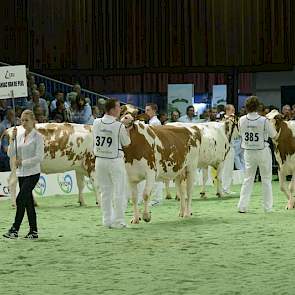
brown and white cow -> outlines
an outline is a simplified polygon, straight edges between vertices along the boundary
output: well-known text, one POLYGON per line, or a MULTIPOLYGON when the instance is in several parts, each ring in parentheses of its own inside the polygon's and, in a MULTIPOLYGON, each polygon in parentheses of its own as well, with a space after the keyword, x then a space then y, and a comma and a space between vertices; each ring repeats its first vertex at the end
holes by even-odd
MULTIPOLYGON (((36 129, 44 136, 44 159, 41 163, 41 171, 46 174, 59 173, 67 171, 75 170, 77 183, 79 194, 79 201, 80 205, 85 205, 83 194, 84 184, 84 176, 88 176, 94 185, 97 205, 100 203, 100 194, 95 183, 94 171, 95 165, 95 158, 93 154, 93 149, 92 126, 68 123, 41 123, 36 125, 36 129)), ((15 205, 16 195, 16 169, 11 160, 12 170, 9 180, 10 191, 11 191, 13 205, 15 205)), ((7 134, 11 136, 13 127, 6 131, 7 134)), ((18 132, 22 132, 23 128, 18 126, 18 132)))
MULTIPOLYGON (((214 183, 215 183, 217 190, 217 196, 222 198, 222 178, 221 174, 224 162, 229 151, 230 147, 230 143, 232 139, 237 137, 239 132, 238 127, 238 121, 237 117, 233 115, 226 118, 221 122, 193 123, 169 123, 168 126, 183 126, 196 127, 200 130, 202 141, 201 139, 200 152, 198 159, 198 168, 201 168, 203 173, 201 195, 201 197, 205 198, 205 185, 208 179, 208 167, 211 166, 216 170, 214 183)), ((166 192, 168 189, 166 186, 166 192)))
POLYGON ((129 146, 124 148, 126 168, 130 187, 134 212, 132 223, 139 223, 140 219, 137 198, 138 194, 137 189, 137 184, 143 180, 146 180, 146 182, 143 194, 144 206, 143 219, 148 223, 151 219, 151 214, 149 211, 149 198, 154 185, 156 181, 165 181, 169 179, 175 179, 181 198, 180 211, 179 215, 182 217, 187 217, 191 215, 191 202, 194 178, 199 152, 199 148, 201 140, 200 132, 198 128, 167 126, 151 126, 138 122, 129 129, 131 141, 129 146), (183 180, 186 180, 184 188, 183 180))
POLYGON ((278 174, 279 178, 280 186, 281 191, 284 192, 288 199, 287 209, 291 209, 294 208, 295 201, 294 196, 295 198, 295 121, 284 121, 282 115, 276 110, 274 110, 269 113, 266 116, 271 122, 275 128, 278 133, 278 135, 273 141, 275 149, 275 156, 279 166, 278 174), (288 188, 286 177, 288 175, 292 175, 292 179, 288 188))

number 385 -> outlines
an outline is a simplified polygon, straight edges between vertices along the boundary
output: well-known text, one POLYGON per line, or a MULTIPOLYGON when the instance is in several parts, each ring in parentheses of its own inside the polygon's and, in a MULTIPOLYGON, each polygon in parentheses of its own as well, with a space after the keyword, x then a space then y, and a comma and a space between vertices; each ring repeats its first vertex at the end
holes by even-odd
POLYGON ((106 143, 108 146, 109 148, 112 144, 112 139, 111 137, 97 136, 96 137, 96 146, 104 146, 106 143))
POLYGON ((245 141, 255 141, 255 142, 259 141, 259 134, 257 133, 249 132, 245 132, 245 141))

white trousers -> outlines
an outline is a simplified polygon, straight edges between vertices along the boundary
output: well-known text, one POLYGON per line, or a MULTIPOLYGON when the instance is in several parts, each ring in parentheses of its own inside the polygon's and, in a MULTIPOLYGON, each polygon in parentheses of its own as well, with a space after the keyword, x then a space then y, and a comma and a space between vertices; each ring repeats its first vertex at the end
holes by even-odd
POLYGON ((126 183, 127 177, 123 158, 112 159, 96 158, 95 168, 97 183, 100 188, 101 192, 101 199, 102 219, 103 225, 109 227, 113 225, 125 224, 125 220, 124 216, 127 205, 126 187, 126 183))
POLYGON ((222 181, 223 191, 228 192, 230 191, 230 188, 232 183, 234 166, 234 161, 235 153, 233 147, 231 147, 224 161, 222 171, 222 181))
POLYGON ((242 211, 247 211, 252 191, 257 168, 259 167, 261 177, 263 198, 263 207, 266 212, 271 211, 273 205, 272 184, 272 156, 269 147, 267 147, 262 150, 244 150, 245 160, 245 172, 244 181, 241 190, 240 195, 240 199, 238 205, 238 209, 242 211))
POLYGON ((235 140, 234 142, 233 140, 234 154, 235 152, 234 159, 234 163, 236 167, 237 170, 243 170, 245 169, 244 156, 244 151, 241 147, 241 140, 235 140))

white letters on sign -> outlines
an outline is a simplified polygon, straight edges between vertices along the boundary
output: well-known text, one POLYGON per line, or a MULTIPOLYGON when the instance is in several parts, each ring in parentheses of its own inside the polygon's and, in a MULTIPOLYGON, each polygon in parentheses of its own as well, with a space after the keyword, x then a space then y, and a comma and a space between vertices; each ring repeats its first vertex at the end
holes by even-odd
POLYGON ((27 86, 26 69, 25 65, 18 65, 16 66, 8 66, 0 67, 0 99, 5 99, 10 98, 12 97, 11 92, 12 91, 13 91, 13 95, 15 98, 22 97, 27 97, 27 86))

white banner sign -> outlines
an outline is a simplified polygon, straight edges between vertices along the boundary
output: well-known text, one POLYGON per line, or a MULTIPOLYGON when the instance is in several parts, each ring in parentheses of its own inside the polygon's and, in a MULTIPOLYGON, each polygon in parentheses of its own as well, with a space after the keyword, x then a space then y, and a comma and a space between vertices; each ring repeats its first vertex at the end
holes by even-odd
POLYGON ((168 84, 168 112, 169 116, 172 111, 176 110, 180 111, 181 115, 182 116, 186 114, 186 108, 194 103, 194 84, 168 84))
POLYGON ((212 107, 215 107, 219 105, 226 105, 227 95, 227 85, 213 85, 212 105, 212 107))
POLYGON ((8 66, 0 67, 0 99, 5 99, 13 97, 11 92, 13 91, 13 95, 15 98, 22 97, 27 97, 27 85, 26 70, 26 66, 24 65, 20 65, 16 66, 8 66))
MULTIPOLYGON (((73 171, 57 174, 51 174, 47 175, 42 173, 34 190, 34 194, 38 196, 44 196, 63 195, 78 194, 78 190, 76 181, 75 172, 73 171)), ((0 172, 0 195, 8 196, 10 195, 8 185, 8 179, 10 172, 0 172)), ((90 178, 85 177, 85 187, 83 191, 87 193, 94 191, 92 184, 89 179, 90 178)))

